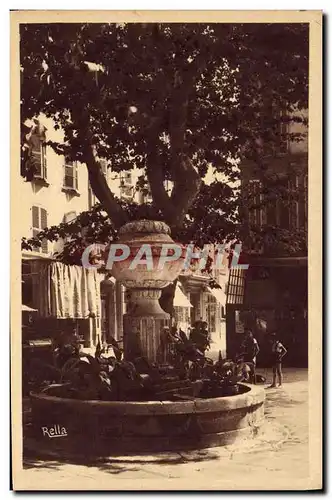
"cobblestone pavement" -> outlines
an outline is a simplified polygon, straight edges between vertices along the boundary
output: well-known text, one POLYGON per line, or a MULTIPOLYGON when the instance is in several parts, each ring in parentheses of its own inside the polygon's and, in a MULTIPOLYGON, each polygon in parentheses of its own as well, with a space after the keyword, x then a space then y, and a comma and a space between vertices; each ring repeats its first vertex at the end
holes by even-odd
POLYGON ((304 489, 308 487, 307 479, 309 475, 308 446, 308 390, 307 369, 286 369, 283 388, 266 389, 266 422, 264 430, 259 438, 230 446, 185 453, 162 454, 147 456, 111 458, 94 464, 72 463, 54 459, 42 460, 32 456, 24 458, 24 483, 30 489, 79 489, 125 490, 202 489, 220 490, 237 489, 304 489))

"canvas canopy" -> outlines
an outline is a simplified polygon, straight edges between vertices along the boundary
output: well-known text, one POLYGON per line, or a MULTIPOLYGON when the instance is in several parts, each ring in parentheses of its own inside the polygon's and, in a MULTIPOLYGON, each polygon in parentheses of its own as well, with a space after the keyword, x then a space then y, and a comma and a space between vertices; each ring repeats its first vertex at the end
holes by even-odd
POLYGON ((104 277, 94 269, 87 269, 80 266, 72 266, 66 265, 60 262, 47 262, 35 261, 33 264, 35 273, 37 273, 38 282, 36 286, 37 294, 35 302, 41 317, 48 317, 83 319, 90 317, 100 317, 101 311, 100 283, 104 277))

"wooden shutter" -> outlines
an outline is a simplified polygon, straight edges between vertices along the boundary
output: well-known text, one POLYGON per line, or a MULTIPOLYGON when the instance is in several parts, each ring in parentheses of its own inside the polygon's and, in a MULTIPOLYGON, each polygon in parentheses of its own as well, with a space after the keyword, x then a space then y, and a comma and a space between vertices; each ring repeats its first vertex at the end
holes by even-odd
MULTIPOLYGON (((46 228, 47 228, 47 212, 44 208, 40 208, 40 212, 41 228, 42 230, 46 228)), ((48 253, 48 242, 46 238, 45 237, 42 241, 42 245, 41 248, 43 253, 48 253)))
POLYGON ((40 222, 39 211, 39 207, 35 206, 33 206, 32 209, 32 225, 33 229, 40 229, 40 222))
POLYGON ((46 209, 42 208, 40 208, 40 218, 41 222, 40 227, 41 229, 45 229, 47 226, 47 213, 46 209))
MULTIPOLYGON (((32 206, 32 236, 34 237, 38 235, 41 230, 47 228, 47 211, 43 208, 36 206, 32 206)), ((41 251, 44 253, 48 253, 48 241, 45 239, 43 239, 41 245, 41 251)), ((40 252, 40 247, 34 247, 34 251, 40 252)))

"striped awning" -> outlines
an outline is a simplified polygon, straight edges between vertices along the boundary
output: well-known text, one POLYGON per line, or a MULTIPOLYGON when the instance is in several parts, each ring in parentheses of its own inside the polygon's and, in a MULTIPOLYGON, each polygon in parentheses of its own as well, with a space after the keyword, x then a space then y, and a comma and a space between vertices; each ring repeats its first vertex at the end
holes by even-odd
POLYGON ((101 313, 101 306, 100 283, 103 279, 103 275, 99 274, 95 268, 84 268, 80 266, 72 266, 66 265, 60 262, 43 262, 33 261, 34 271, 38 271, 38 295, 36 298, 36 304, 41 317, 46 317, 84 319, 90 317, 100 317, 101 313))
POLYGON ((207 291, 212 295, 214 296, 218 303, 219 303, 224 306, 226 305, 226 295, 224 291, 220 288, 213 288, 207 287, 207 291))
POLYGON ((177 283, 175 291, 173 306, 174 304, 174 307, 193 307, 189 300, 183 292, 180 287, 179 283, 177 283))

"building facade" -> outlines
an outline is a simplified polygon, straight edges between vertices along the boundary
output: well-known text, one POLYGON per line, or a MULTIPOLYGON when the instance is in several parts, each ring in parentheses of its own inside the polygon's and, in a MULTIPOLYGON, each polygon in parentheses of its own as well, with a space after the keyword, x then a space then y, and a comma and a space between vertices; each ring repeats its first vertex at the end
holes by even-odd
POLYGON ((302 134, 301 140, 276 142, 273 150, 263 157, 264 177, 260 175, 260 165, 245 160, 241 166, 242 189, 246 202, 246 208, 243 212, 244 240, 243 241, 244 257, 242 262, 248 265, 248 269, 230 269, 227 299, 227 344, 229 353, 232 357, 239 349, 244 328, 248 327, 253 331, 261 347, 258 363, 266 366, 269 362, 270 347, 267 334, 275 331, 288 350, 285 362, 292 366, 308 366, 308 328, 307 313, 308 309, 307 262, 308 190, 308 149, 307 126, 303 123, 288 123, 288 132, 302 134))
MULTIPOLYGON (((111 336, 121 341, 123 337, 123 316, 126 311, 128 301, 125 288, 111 276, 107 276, 94 272, 93 276, 77 266, 68 266, 56 261, 56 256, 63 248, 64 240, 60 238, 56 242, 43 241, 41 248, 22 252, 22 300, 24 333, 36 338, 57 336, 61 332, 76 330, 86 348, 95 345, 99 339, 107 341, 111 336), (29 324, 28 318, 31 309, 35 309, 33 325, 29 324), (45 303, 44 297, 52 295, 51 306, 45 303), (93 300, 89 291, 92 287, 96 291, 93 300)), ((21 235, 27 238, 35 236, 43 229, 74 220, 78 214, 93 207, 97 201, 89 185, 87 169, 82 165, 69 161, 63 156, 56 154, 52 148, 45 143, 50 140, 59 143, 63 141, 62 130, 55 130, 52 120, 42 117, 27 125, 23 143, 28 150, 26 168, 32 172, 28 180, 21 179, 20 193, 22 197, 21 235)), ((227 271, 217 272, 213 277, 220 288, 209 288, 210 277, 198 270, 193 268, 184 272, 179 278, 174 299, 175 323, 187 333, 190 326, 197 320, 202 320, 208 323, 212 341, 217 343, 224 354, 226 349, 225 307, 226 303, 225 286, 227 279, 227 271)), ((137 183, 143 173, 136 169, 129 172, 114 173, 106 161, 101 161, 103 172, 114 194, 120 198, 130 201, 150 203, 151 199, 148 186, 144 189, 136 189, 137 183)), ((166 187, 169 191, 173 188, 167 183, 166 187)))

